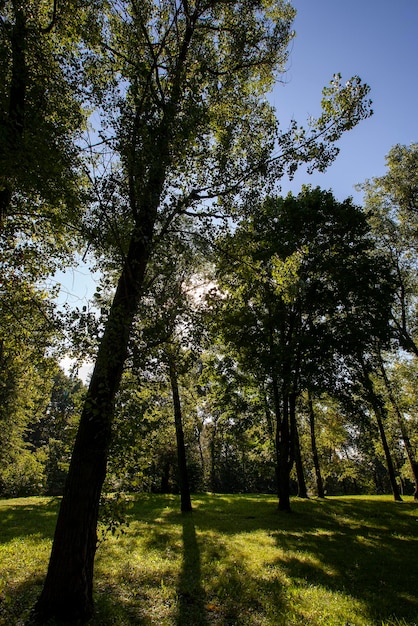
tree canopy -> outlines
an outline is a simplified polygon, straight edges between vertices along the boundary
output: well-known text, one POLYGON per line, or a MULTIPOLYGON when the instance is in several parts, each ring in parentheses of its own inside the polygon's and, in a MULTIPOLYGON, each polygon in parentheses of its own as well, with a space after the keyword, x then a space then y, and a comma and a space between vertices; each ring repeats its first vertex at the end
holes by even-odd
MULTIPOLYGON (((376 440, 370 417, 377 405, 379 421, 401 460, 404 446, 413 466, 415 431, 406 427, 415 406, 410 391, 397 403, 393 393, 408 362, 399 358, 391 369, 391 355, 405 350, 416 359, 416 283, 413 254, 416 249, 416 145, 394 147, 388 156, 388 174, 365 183, 365 213, 348 200, 338 203, 329 192, 304 188, 298 196, 278 197, 281 177, 292 176, 301 163, 322 171, 337 157, 339 137, 372 114, 368 87, 356 76, 345 81, 337 73, 323 92, 321 115, 302 125, 294 119, 285 131, 267 97, 276 81, 286 72, 295 10, 286 0, 144 0, 45 2, 8 0, 0 4, 0 233, 1 255, 0 349, 2 438, 0 442, 0 488, 9 494, 25 472, 33 478, 17 488, 18 494, 34 488, 63 495, 47 577, 32 618, 40 624, 52 619, 86 620, 93 612, 93 575, 101 494, 109 465, 108 485, 126 486, 139 467, 135 485, 181 485, 178 476, 192 468, 192 484, 221 488, 252 485, 278 489, 281 508, 288 510, 294 459, 300 487, 308 461, 306 422, 319 425, 316 466, 333 433, 345 442, 334 448, 333 459, 356 447, 368 427, 362 458, 385 459, 372 451, 376 440), (102 279, 91 308, 66 315, 55 304, 56 289, 49 287, 57 271, 75 263, 78 255, 91 258, 102 279), (95 361, 87 389, 57 368, 67 350, 95 361), (196 304, 187 292, 205 272, 216 296, 196 304), (173 454, 174 432, 183 449, 181 459, 173 454), (15 476, 8 468, 20 457, 23 461, 15 476), (368 394, 353 383, 361 376, 368 394)), ((354 467, 348 462, 333 481, 337 485, 354 467)))

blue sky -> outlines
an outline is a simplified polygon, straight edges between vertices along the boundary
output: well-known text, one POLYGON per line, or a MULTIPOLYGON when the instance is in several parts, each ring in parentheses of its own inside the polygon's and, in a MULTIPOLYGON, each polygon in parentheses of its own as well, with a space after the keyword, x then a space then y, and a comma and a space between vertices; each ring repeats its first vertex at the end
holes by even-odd
MULTIPOLYGON (((351 196, 360 204, 363 195, 355 191, 354 185, 385 172, 385 156, 395 143, 408 144, 418 141, 418 0, 293 0, 292 4, 298 12, 294 25, 296 36, 292 44, 287 73, 283 77, 285 84, 278 83, 271 97, 284 130, 293 116, 300 123, 305 122, 309 115, 320 115, 321 89, 329 83, 334 73, 340 72, 344 81, 356 74, 370 85, 374 111, 373 116, 345 135, 339 143, 341 150, 334 164, 325 173, 309 175, 300 169, 292 182, 282 180, 282 193, 298 193, 302 184, 318 185, 324 189, 331 189, 339 201, 351 196)), ((73 306, 86 304, 95 289, 95 282, 87 266, 81 264, 77 270, 72 270, 60 278, 64 284, 62 300, 73 306)), ((91 367, 87 364, 79 373, 84 379, 91 367)))
MULTIPOLYGON (((298 171, 293 181, 282 180, 282 194, 292 191, 296 195, 304 183, 331 190, 340 201, 351 195, 360 204, 363 195, 355 191, 354 185, 385 172, 385 156, 395 143, 409 144, 418 140, 418 0, 293 0, 292 5, 298 10, 294 25, 296 36, 291 46, 288 70, 277 85, 270 97, 284 130, 293 116, 300 123, 305 122, 309 115, 319 115, 322 88, 329 83, 334 73, 340 72, 344 81, 356 74, 371 86, 374 115, 343 136, 339 143, 341 150, 336 160, 326 173, 309 175, 303 170, 298 171)), ((64 288, 61 299, 73 305, 85 304, 96 287, 88 268, 82 264, 77 270, 72 270, 63 278, 64 288)))
POLYGON ((283 76, 285 84, 278 84, 271 97, 284 130, 292 116, 301 124, 308 116, 320 114, 321 89, 329 83, 334 73, 340 72, 344 81, 356 74, 371 87, 374 115, 343 136, 339 143, 340 153, 335 162, 324 175, 316 173, 310 176, 304 171, 298 171, 292 183, 282 180, 282 193, 298 193, 302 184, 310 184, 332 190, 339 201, 351 195, 360 204, 363 195, 355 191, 354 185, 385 172, 385 157, 391 147, 397 143, 408 145, 418 141, 418 0, 293 0, 292 5, 298 10, 294 26, 296 37, 292 43, 287 73, 283 76))

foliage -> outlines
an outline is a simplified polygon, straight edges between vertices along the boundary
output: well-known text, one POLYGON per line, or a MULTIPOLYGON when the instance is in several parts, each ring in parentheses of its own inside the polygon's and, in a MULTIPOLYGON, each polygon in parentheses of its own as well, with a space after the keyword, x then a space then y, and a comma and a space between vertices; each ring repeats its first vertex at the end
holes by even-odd
POLYGON ((259 381, 265 381, 267 408, 275 425, 271 433, 276 446, 280 492, 288 488, 288 473, 292 467, 297 435, 294 407, 295 398, 304 390, 328 390, 334 394, 350 382, 352 363, 372 348, 377 337, 384 343, 388 338, 388 321, 392 292, 390 268, 374 246, 365 215, 348 200, 342 203, 336 202, 331 193, 305 188, 297 197, 271 198, 253 208, 251 216, 240 224, 232 235, 218 241, 217 278, 221 294, 215 294, 212 300, 213 311, 216 315, 217 332, 226 348, 242 369, 259 381))
POLYGON ((1 157, 1 182, 0 186, 1 222, 8 217, 15 228, 26 229, 31 223, 39 229, 50 231, 51 224, 63 226, 68 219, 74 220, 74 210, 78 207, 80 192, 79 151, 76 142, 86 121, 82 108, 84 98, 79 51, 81 41, 90 31, 89 40, 93 39, 95 3, 77 0, 54 6, 53 15, 49 13, 50 5, 42 0, 30 0, 24 4, 6 0, 1 6, 0 54, 1 78, 0 86, 1 120, 0 151, 1 157))
POLYGON ((387 172, 384 176, 370 180, 358 187, 363 190, 366 211, 378 245, 394 269, 394 281, 396 288, 396 297, 392 314, 393 324, 400 347, 418 356, 418 351, 416 337, 418 325, 417 310, 417 265, 416 261, 417 243, 417 206, 418 186, 416 176, 418 160, 418 144, 412 144, 408 147, 398 145, 393 147, 387 156, 387 172))
POLYGON ((22 359, 5 362, 2 393, 0 452, 1 463, 0 476, 0 489, 3 496, 18 496, 40 494, 61 494, 64 486, 72 444, 74 439, 80 405, 84 393, 81 381, 73 381, 64 374, 53 360, 29 360, 35 356, 31 352, 22 359))

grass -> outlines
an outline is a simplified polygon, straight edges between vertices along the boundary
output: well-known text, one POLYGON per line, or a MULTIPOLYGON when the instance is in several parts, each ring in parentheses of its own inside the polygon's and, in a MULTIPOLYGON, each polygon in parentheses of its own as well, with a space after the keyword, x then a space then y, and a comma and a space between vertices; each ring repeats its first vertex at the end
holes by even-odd
MULTIPOLYGON (((209 494, 193 497, 193 515, 180 515, 178 496, 139 495, 133 498, 129 514, 129 525, 121 537, 107 537, 99 546, 96 559, 95 593, 96 613, 91 626, 123 625, 194 626, 207 625, 278 626, 315 625, 336 626, 418 626, 418 505, 408 498, 402 503, 394 503, 390 497, 334 497, 324 500, 292 500, 293 514, 278 513, 275 497, 248 495, 215 496, 209 494)), ((23 625, 41 588, 48 561, 58 502, 47 498, 0 500, 0 625, 23 625)))

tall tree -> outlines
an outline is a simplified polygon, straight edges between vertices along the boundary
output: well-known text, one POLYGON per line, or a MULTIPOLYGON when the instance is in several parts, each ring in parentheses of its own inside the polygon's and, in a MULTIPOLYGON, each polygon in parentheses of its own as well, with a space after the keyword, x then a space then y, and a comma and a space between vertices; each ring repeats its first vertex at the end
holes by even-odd
POLYGON ((315 419, 315 413, 312 396, 311 392, 308 392, 308 399, 309 421, 310 432, 311 446, 316 480, 317 494, 319 498, 324 498, 325 494, 320 466, 318 453, 316 440, 315 419))
POLYGON ((376 253, 365 215, 348 200, 342 203, 336 202, 331 193, 305 188, 298 197, 268 198, 247 221, 243 221, 232 236, 227 237, 219 244, 222 251, 218 263, 218 279, 223 295, 218 301, 221 332, 225 342, 233 346, 243 368, 262 368, 270 382, 271 400, 275 415, 276 449, 279 486, 279 509, 290 510, 289 491, 289 475, 294 461, 296 433, 295 398, 305 389, 329 385, 341 376, 345 357, 372 346, 373 337, 387 337, 389 307, 391 300, 391 276, 387 263, 376 253))
POLYGON ((418 463, 410 438, 408 426, 400 407, 400 403, 395 396, 393 386, 389 378, 387 370, 380 350, 379 349, 377 355, 379 367, 379 372, 383 380, 384 388, 389 399, 389 402, 395 414, 410 467, 415 486, 414 491, 414 499, 418 501, 418 463))
MULTIPOLYGON (((130 332, 141 295, 145 272, 155 239, 167 234, 178 216, 186 212, 200 218, 218 214, 218 209, 199 203, 206 199, 237 194, 245 180, 247 189, 261 177, 277 137, 274 114, 264 99, 278 72, 284 69, 294 12, 289 3, 268 0, 233 2, 220 0, 187 2, 108 2, 102 22, 102 42, 108 54, 110 79, 107 83, 115 89, 102 103, 108 114, 107 121, 117 138, 105 137, 103 141, 119 155, 120 170, 115 162, 104 185, 96 187, 101 194, 91 217, 92 231, 99 245, 101 237, 100 227, 114 229, 114 219, 120 218, 120 276, 101 340, 76 439, 64 495, 60 509, 46 581, 35 610, 36 620, 45 621, 51 617, 86 619, 93 611, 92 588, 98 507, 111 437, 114 400, 126 358, 130 332), (109 204, 114 208, 114 216, 105 213, 109 204)), ((312 161, 322 168, 336 155, 331 143, 370 112, 366 89, 357 77, 343 85, 337 76, 324 96, 324 113, 313 125, 312 132, 303 132, 295 125, 278 139, 283 152, 271 164, 278 174, 302 161, 312 161)), ((226 201, 219 207, 227 212, 230 206, 226 201)))
POLYGON ((87 37, 92 41, 95 30, 95 11, 97 2, 90 3, 83 0, 60 3, 56 0, 49 3, 38 0, 17 1, 7 0, 0 5, 0 101, 1 105, 0 124, 0 231, 4 228, 6 218, 16 221, 20 225, 28 221, 41 221, 43 228, 48 228, 47 222, 67 223, 79 203, 79 149, 76 143, 85 124, 85 115, 81 109, 85 98, 83 91, 82 69, 77 58, 80 41, 87 37))
POLYGON ((386 157, 387 165, 387 173, 381 177, 371 179, 358 187, 364 192, 364 203, 379 246, 384 252, 394 269, 394 278, 397 296, 393 309, 393 324, 401 347, 418 357, 417 331, 418 327, 417 314, 417 279, 418 211, 417 207, 418 189, 418 143, 408 146, 395 145, 386 157))
MULTIPOLYGON (((397 346, 392 344, 390 360, 402 359, 402 351, 407 351, 416 362, 418 354, 417 332, 418 328, 417 303, 417 266, 416 257, 418 240, 417 236, 418 216, 418 144, 414 143, 408 146, 394 145, 386 156, 387 172, 382 176, 367 181, 358 187, 364 192, 364 203, 377 245, 393 268, 394 283, 396 295, 392 308, 392 325, 397 346)), ((409 444, 409 439, 402 416, 396 403, 384 365, 381 346, 377 346, 375 353, 377 363, 376 368, 383 378, 385 390, 383 394, 387 396, 395 412, 404 442, 415 483, 417 470, 413 452, 409 444)))
POLYGON ((395 501, 402 501, 398 484, 396 478, 396 473, 385 430, 385 423, 387 415, 384 399, 377 392, 374 387, 370 369, 370 364, 366 363, 364 358, 360 356, 360 363, 362 371, 362 383, 364 387, 367 399, 371 406, 375 415, 384 452, 392 491, 395 501))

